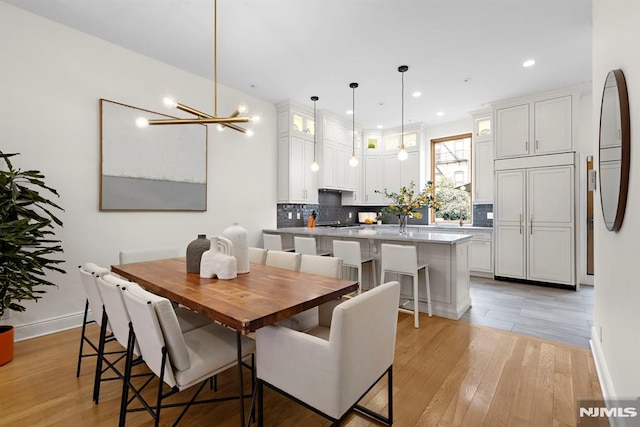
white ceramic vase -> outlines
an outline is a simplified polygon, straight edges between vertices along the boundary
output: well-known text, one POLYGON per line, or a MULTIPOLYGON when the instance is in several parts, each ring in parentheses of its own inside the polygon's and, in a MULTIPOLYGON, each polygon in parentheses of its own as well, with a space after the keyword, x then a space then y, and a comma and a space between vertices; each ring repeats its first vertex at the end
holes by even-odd
POLYGON ((233 245, 231 241, 221 236, 211 236, 211 249, 205 251, 202 255, 200 266, 200 276, 204 278, 210 278, 217 276, 218 279, 227 280, 233 279, 237 277, 237 265, 236 258, 231 255, 233 251, 233 245))
POLYGON ((247 231, 237 223, 234 223, 222 232, 222 237, 223 236, 231 241, 233 245, 233 256, 235 256, 237 263, 237 270, 238 274, 250 273, 250 265, 248 244, 247 231))

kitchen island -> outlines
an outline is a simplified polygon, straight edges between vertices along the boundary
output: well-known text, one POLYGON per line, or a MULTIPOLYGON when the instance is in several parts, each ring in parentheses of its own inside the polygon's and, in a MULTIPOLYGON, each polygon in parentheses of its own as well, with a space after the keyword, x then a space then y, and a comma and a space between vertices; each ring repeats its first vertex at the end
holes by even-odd
MULTIPOLYGON (((416 246, 419 264, 429 264, 432 305, 432 314, 458 320, 471 305, 469 290, 469 245, 470 235, 410 231, 404 235, 400 235, 397 227, 346 227, 342 228, 320 227, 309 228, 303 227, 284 228, 263 230, 265 233, 282 235, 283 247, 293 247, 293 236, 315 236, 319 251, 332 251, 333 239, 360 241, 362 257, 371 257, 376 260, 376 278, 380 279, 380 245, 385 243, 411 245, 416 246)), ((398 280, 402 283, 401 298, 412 299, 412 282, 410 277, 397 277, 388 273, 386 280, 398 280)), ((420 276, 419 297, 419 311, 427 313, 425 280, 420 276)), ((363 289, 373 286, 370 273, 363 276, 363 289)), ((369 273, 366 268, 363 273, 369 273)))

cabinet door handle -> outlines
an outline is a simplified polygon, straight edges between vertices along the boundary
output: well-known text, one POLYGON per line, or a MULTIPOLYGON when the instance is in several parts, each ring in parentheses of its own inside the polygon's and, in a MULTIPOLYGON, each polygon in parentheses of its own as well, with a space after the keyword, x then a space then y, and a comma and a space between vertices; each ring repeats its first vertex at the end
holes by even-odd
POLYGON ((533 235, 533 215, 530 215, 530 235, 533 235))
POLYGON ((525 143, 525 151, 528 151, 529 149, 528 140, 526 140, 525 143))
POLYGON ((523 230, 523 214, 520 214, 519 217, 519 227, 520 233, 522 236, 523 230))
POLYGON ((535 140, 535 150, 538 150, 539 148, 539 144, 538 140, 535 140))

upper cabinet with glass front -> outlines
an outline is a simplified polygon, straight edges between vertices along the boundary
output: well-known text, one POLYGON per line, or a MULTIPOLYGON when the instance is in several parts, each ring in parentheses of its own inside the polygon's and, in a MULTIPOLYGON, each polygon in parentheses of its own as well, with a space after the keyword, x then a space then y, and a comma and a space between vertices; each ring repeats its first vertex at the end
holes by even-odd
POLYGON ((575 151, 575 122, 573 118, 575 113, 578 96, 578 89, 574 87, 567 89, 539 94, 522 98, 494 103, 495 113, 495 159, 525 156, 559 153, 575 151))
POLYGON ((493 136, 492 129, 492 118, 490 112, 487 114, 480 114, 481 117, 474 117, 474 133, 473 138, 474 142, 480 142, 485 141, 492 140, 493 136))

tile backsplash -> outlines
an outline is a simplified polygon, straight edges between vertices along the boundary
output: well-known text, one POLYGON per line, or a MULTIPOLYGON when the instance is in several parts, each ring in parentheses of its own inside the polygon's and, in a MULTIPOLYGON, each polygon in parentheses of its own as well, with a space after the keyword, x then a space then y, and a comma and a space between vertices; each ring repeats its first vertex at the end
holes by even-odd
POLYGON ((493 204, 473 204, 473 226, 484 227, 493 227, 493 218, 487 218, 490 216, 492 217, 493 211, 493 204))

